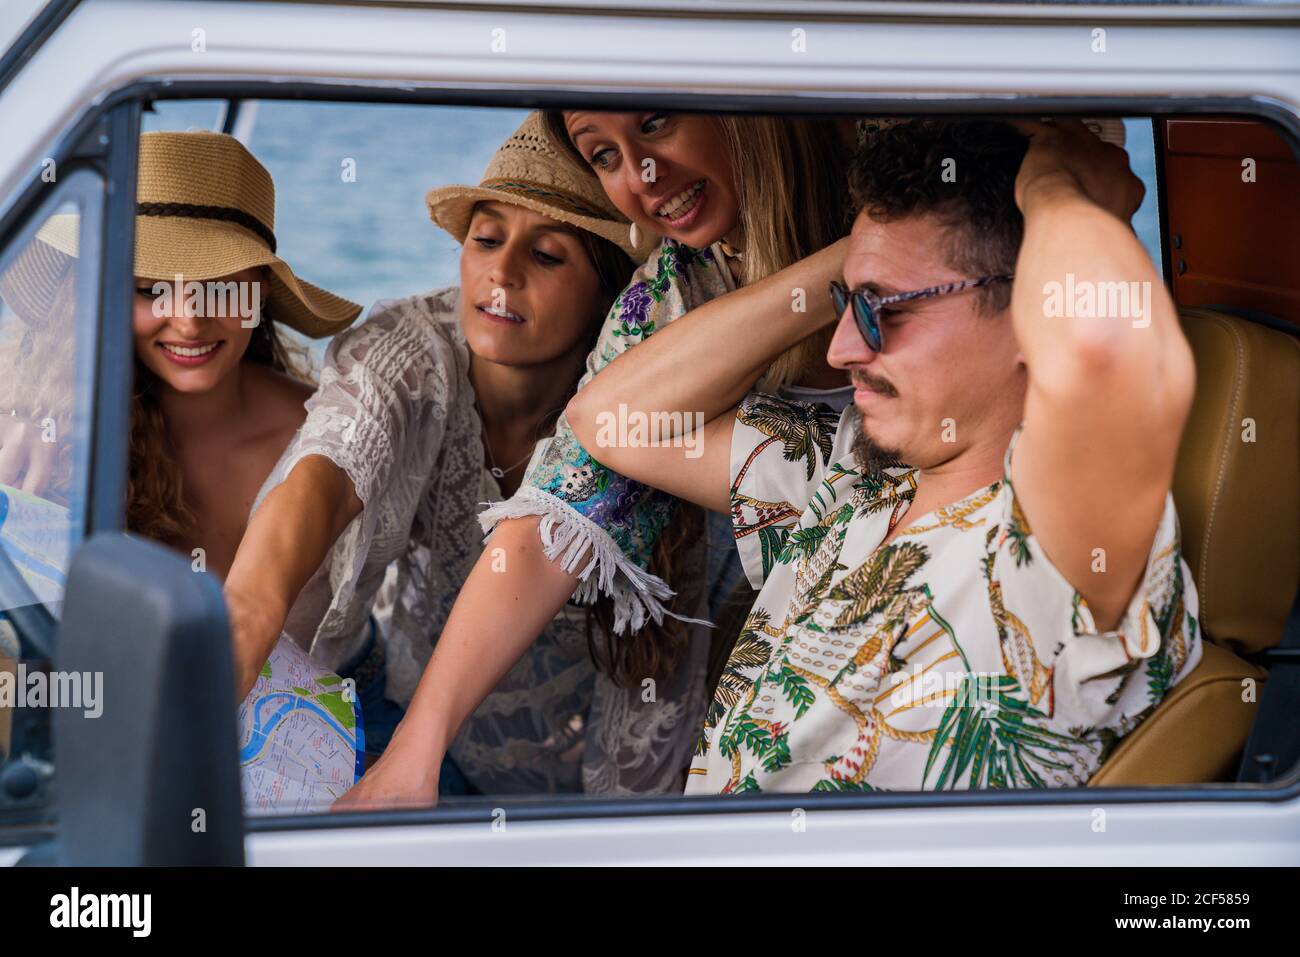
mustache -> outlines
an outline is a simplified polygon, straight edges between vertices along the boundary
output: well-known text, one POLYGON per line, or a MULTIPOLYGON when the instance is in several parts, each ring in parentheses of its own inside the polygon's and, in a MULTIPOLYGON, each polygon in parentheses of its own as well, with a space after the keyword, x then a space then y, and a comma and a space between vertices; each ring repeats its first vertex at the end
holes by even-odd
POLYGON ((851 381, 855 388, 874 392, 889 397, 897 397, 898 393, 896 389, 888 380, 878 377, 859 369, 853 369, 850 374, 851 381))

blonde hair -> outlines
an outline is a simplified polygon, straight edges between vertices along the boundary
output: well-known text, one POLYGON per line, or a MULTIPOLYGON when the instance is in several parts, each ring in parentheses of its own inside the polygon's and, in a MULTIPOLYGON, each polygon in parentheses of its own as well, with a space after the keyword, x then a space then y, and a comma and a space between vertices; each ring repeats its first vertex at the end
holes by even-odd
MULTIPOLYGON (((718 118, 730 155, 739 209, 739 227, 743 236, 742 285, 763 279, 835 242, 847 233, 848 221, 845 197, 849 151, 834 120, 755 116, 726 116, 718 118)), ((827 350, 834 329, 828 329, 806 339, 775 359, 756 387, 769 392, 798 381, 827 350)), ((821 295, 823 290, 808 290, 809 295, 821 295)))
MULTIPOLYGON (((749 116, 716 117, 724 136, 737 194, 744 251, 741 285, 770 276, 838 240, 848 231, 848 205, 845 199, 849 150, 834 120, 749 116)), ((617 640, 613 632, 611 600, 603 596, 592 608, 588 618, 588 642, 592 660, 617 686, 632 687, 645 676, 667 676, 681 663, 690 638, 686 624, 673 618, 647 623, 638 631, 617 640), (599 641, 592 631, 593 620, 601 626, 604 641, 599 641)), ((699 507, 679 500, 673 515, 657 539, 648 570, 668 582, 674 581, 692 557, 692 549, 706 530, 705 512, 699 507)), ((799 380, 827 350, 833 329, 811 336, 774 360, 757 386, 770 391, 799 380)), ((548 112, 543 116, 552 139, 570 152, 585 167, 589 165, 569 139, 561 112, 548 112)))

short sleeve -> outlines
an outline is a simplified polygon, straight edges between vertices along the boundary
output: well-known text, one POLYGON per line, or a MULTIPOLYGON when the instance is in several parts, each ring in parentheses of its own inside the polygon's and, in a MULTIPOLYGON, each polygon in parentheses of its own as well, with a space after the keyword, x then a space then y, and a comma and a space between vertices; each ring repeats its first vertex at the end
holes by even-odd
POLYGON ((451 387, 449 347, 429 334, 430 317, 416 299, 378 303, 366 321, 334 338, 327 349, 318 390, 306 403, 307 418, 279 467, 282 480, 303 457, 319 454, 330 459, 347 474, 364 506, 370 504, 389 487, 394 470, 409 464, 413 455, 432 460, 439 444, 451 387))
POLYGON ((749 582, 756 589, 761 588, 786 540, 813 499, 831 464, 850 456, 854 429, 840 426, 850 411, 837 415, 826 406, 783 399, 769 394, 756 392, 749 394, 739 407, 732 433, 730 504, 734 538, 749 582))
MULTIPOLYGON (((542 536, 548 558, 560 561, 565 571, 576 571, 582 580, 574 596, 581 602, 593 602, 600 593, 614 597, 614 629, 639 628, 649 617, 659 621, 666 612, 663 601, 674 593, 668 585, 647 571, 655 541, 671 519, 677 500, 602 465, 576 438, 566 417, 561 415, 553 437, 538 444, 520 489, 509 501, 494 504, 479 515, 485 532, 489 533, 503 519, 540 515, 542 536)), ((610 309, 579 388, 617 357, 694 307, 729 290, 711 250, 697 250, 665 240, 657 254, 640 267, 610 309)))
POLYGON ((1085 600, 1052 564, 1040 547, 1009 479, 1014 439, 1006 458, 1000 522, 992 538, 990 594, 1004 660, 1033 705, 1061 729, 1085 729, 1102 736, 1126 734, 1161 701, 1170 688, 1194 669, 1202 654, 1196 591, 1191 572, 1181 555, 1179 526, 1172 495, 1167 495, 1164 510, 1154 536, 1143 575, 1116 629, 1099 632, 1085 600))

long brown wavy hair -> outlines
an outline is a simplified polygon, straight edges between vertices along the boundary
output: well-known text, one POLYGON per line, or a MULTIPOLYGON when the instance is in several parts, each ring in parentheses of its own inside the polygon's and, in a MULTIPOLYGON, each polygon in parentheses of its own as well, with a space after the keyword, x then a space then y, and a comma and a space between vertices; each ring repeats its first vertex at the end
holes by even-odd
MULTIPOLYGON (((728 150, 740 208, 739 225, 744 238, 741 284, 753 283, 818 251, 846 235, 851 221, 845 199, 848 164, 851 151, 834 119, 733 115, 716 117, 728 150)), ((588 642, 594 662, 618 684, 630 688, 645 678, 666 676, 680 664, 690 638, 689 625, 667 616, 662 623, 651 622, 629 636, 615 636, 612 627, 612 600, 602 597, 592 611, 603 632, 603 642, 588 628, 588 642)), ((648 570, 679 591, 669 609, 685 614, 693 597, 676 586, 695 577, 687 562, 698 557, 693 549, 706 528, 706 514, 699 506, 679 501, 669 524, 656 541, 648 570)), ((798 381, 828 348, 833 329, 827 329, 801 342, 774 360, 757 386, 771 391, 798 381)), ((589 165, 569 139, 562 112, 548 111, 544 116, 550 136, 584 166, 589 165)))
MULTIPOLYGON (((197 532, 197 518, 186 501, 182 470, 170 438, 160 401, 161 380, 135 358, 130 435, 126 525, 130 531, 165 543, 178 543, 193 537, 197 532)), ((264 307, 241 361, 264 365, 304 382, 309 382, 300 348, 289 345, 264 307)))

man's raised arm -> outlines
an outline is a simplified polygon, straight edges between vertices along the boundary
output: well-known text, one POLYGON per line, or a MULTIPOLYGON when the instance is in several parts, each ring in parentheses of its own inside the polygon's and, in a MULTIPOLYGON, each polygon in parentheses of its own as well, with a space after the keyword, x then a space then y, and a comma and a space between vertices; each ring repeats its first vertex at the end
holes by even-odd
POLYGON ((1014 327, 1029 373, 1023 431, 1014 454, 1012 481, 1027 518, 1048 557, 1086 600, 1099 630, 1115 627, 1140 580, 1170 488, 1179 441, 1195 387, 1191 351, 1179 327, 1176 310, 1155 267, 1128 224, 1142 198, 1142 185, 1129 171, 1125 152, 1098 140, 1074 120, 1052 126, 1035 123, 1017 124, 1032 139, 1016 182, 1016 200, 1025 217, 1024 238, 1017 264, 1011 307, 1014 327))

